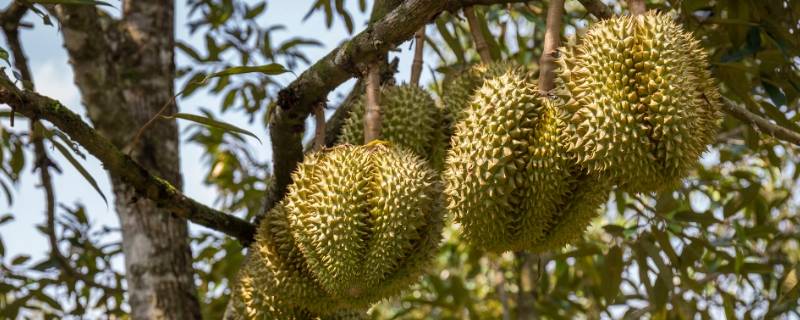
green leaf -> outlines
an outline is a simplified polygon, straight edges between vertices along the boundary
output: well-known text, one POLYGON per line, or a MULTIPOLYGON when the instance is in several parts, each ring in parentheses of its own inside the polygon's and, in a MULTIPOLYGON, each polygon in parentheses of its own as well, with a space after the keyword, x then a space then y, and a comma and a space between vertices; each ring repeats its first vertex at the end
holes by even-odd
POLYGON ((55 140, 51 140, 51 142, 56 148, 75 168, 84 178, 99 194, 108 206, 107 198, 101 190, 97 182, 90 174, 80 163, 69 151, 65 146, 55 140))
POLYGON ((224 131, 248 135, 256 139, 261 143, 261 140, 253 133, 247 130, 242 129, 231 124, 215 120, 211 118, 192 114, 179 113, 171 116, 162 116, 162 118, 169 119, 181 119, 190 121, 208 126, 213 127, 224 130, 224 131))
POLYGON ((104 6, 115 7, 109 3, 105 1, 91 0, 27 0, 32 3, 47 4, 55 4, 78 5, 99 5, 104 6))
POLYGON ((6 50, 1 47, 0 48, 0 60, 2 60, 6 62, 10 67, 11 65, 9 61, 9 54, 6 50))
POLYGON ((30 260, 30 256, 26 255, 19 255, 12 260, 11 263, 13 266, 17 266, 23 264, 29 260, 30 260))
POLYGON ((279 64, 274 63, 265 65, 257 66, 243 66, 231 67, 218 72, 212 74, 206 77, 206 80, 211 78, 225 76, 240 74, 253 73, 260 73, 268 75, 276 75, 285 73, 290 72, 286 68, 279 64))

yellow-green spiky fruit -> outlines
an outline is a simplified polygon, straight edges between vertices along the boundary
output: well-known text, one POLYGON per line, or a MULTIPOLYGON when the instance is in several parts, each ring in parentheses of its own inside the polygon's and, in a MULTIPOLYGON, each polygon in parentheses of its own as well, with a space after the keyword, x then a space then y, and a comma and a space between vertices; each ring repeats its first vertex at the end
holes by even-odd
MULTIPOLYGON (((428 92, 417 86, 407 85, 387 86, 382 88, 380 101, 382 117, 381 139, 386 140, 410 149, 417 154, 431 160, 434 168, 440 168, 442 159, 431 156, 436 153, 444 134, 440 125, 441 112, 428 92)), ((350 115, 343 124, 339 142, 356 145, 364 144, 364 121, 366 97, 362 96, 351 108, 350 115)))
POLYGON ((560 77, 571 98, 567 108, 570 114, 565 132, 569 139, 570 151, 574 153, 578 162, 591 173, 611 177, 624 190, 634 192, 654 191, 674 185, 692 168, 714 138, 720 116, 719 93, 715 82, 708 71, 707 54, 693 37, 665 15, 649 13, 641 16, 613 18, 594 24, 576 44, 567 47, 559 59, 561 66, 560 77))
POLYGON ((467 241, 479 248, 490 251, 526 250, 543 251, 556 248, 577 238, 596 214, 598 207, 607 197, 611 183, 587 175, 574 166, 559 133, 564 126, 559 103, 540 96, 532 78, 522 70, 511 70, 502 76, 486 80, 483 85, 475 94, 462 120, 457 123, 446 163, 444 178, 448 209, 455 221, 460 224, 463 234, 467 241))
POLYGON ((398 293, 416 280, 438 247, 442 225, 441 187, 425 161, 405 148, 393 146, 385 142, 374 142, 364 146, 341 145, 308 155, 295 172, 286 197, 269 215, 260 226, 251 253, 261 283, 294 306, 322 315, 343 310, 362 309, 381 299, 398 293))
POLYGON ((480 64, 472 66, 461 72, 450 81, 445 84, 444 92, 441 98, 442 101, 445 126, 447 130, 446 136, 448 137, 452 135, 454 125, 463 118, 463 113, 468 107, 476 90, 482 86, 484 81, 504 74, 512 69, 524 70, 533 75, 538 68, 535 64, 527 68, 521 66, 513 62, 504 61, 487 64, 480 64))

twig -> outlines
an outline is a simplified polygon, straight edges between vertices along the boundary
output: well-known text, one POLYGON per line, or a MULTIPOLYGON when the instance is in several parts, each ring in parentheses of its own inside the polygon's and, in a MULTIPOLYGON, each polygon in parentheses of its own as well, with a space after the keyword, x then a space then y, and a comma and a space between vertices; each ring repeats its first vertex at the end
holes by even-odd
POLYGON ((480 25, 475 14, 472 6, 468 6, 463 9, 464 13, 469 25, 471 35, 475 44, 476 49, 480 56, 482 62, 486 64, 490 63, 492 60, 491 52, 480 28, 480 25))
POLYGON ((628 0, 628 6, 630 11, 632 15, 641 15, 646 13, 646 4, 644 0, 628 0))
POLYGON ((410 80, 410 84, 414 86, 418 86, 420 79, 424 60, 423 59, 425 36, 426 27, 422 27, 420 30, 415 33, 414 39, 415 45, 415 49, 414 56, 412 64, 410 80))
POLYGON ((152 117, 143 125, 139 129, 131 141, 124 149, 127 149, 127 154, 131 155, 136 146, 143 135, 146 129, 150 126, 167 110, 169 106, 176 102, 176 98, 183 92, 180 92, 167 101, 159 110, 156 114, 152 117))
POLYGON ((315 119, 316 123, 314 141, 312 151, 317 151, 321 150, 325 147, 326 133, 326 123, 325 114, 326 102, 320 102, 314 110, 315 119))
POLYGON ((46 216, 46 231, 51 249, 51 255, 57 262, 63 271, 73 278, 84 282, 87 286, 101 289, 107 292, 116 293, 123 293, 121 289, 115 287, 111 287, 98 283, 90 276, 80 272, 73 267, 67 257, 60 251, 56 234, 55 221, 55 194, 49 168, 55 165, 48 157, 41 131, 36 127, 41 125, 36 120, 32 120, 30 128, 31 132, 31 141, 34 146, 34 151, 36 159, 36 163, 34 169, 38 169, 40 174, 40 182, 45 194, 46 216))
POLYGON ((612 10, 600 0, 578 0, 586 9, 590 13, 599 19, 607 19, 613 17, 614 14, 612 10))
POLYGON ((726 98, 722 98, 724 99, 722 106, 727 113, 745 123, 752 126, 765 133, 777 139, 789 142, 794 144, 800 147, 800 133, 788 129, 772 123, 768 120, 757 115, 740 106, 734 102, 726 98))
POLYGON ((381 116, 380 97, 380 71, 378 63, 373 63, 368 67, 366 79, 366 96, 367 100, 364 121, 364 144, 380 138, 382 122, 381 116))
POLYGON ((540 70, 539 83, 539 91, 544 94, 549 92, 555 87, 554 82, 555 80, 556 60, 558 56, 558 48, 560 44, 560 37, 563 14, 564 14, 564 0, 554 0, 550 2, 547 14, 545 38, 539 66, 540 70))

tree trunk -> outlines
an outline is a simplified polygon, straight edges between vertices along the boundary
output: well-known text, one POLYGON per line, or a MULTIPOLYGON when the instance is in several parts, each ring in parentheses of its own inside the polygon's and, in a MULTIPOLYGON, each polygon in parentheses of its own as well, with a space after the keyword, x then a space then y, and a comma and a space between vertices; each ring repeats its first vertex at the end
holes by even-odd
MULTIPOLYGON (((57 7, 56 12, 62 23, 64 39, 83 102, 96 129, 119 147, 130 151, 133 158, 148 170, 180 188, 182 184, 179 157, 179 134, 175 121, 158 120, 148 127, 135 146, 128 146, 137 131, 166 104, 170 103, 174 94, 174 0, 130 0, 123 3, 123 18, 117 22, 95 8, 57 7)), ((193 277, 192 261, 187 222, 156 207, 153 202, 136 196, 134 190, 118 177, 112 176, 116 210, 120 220, 129 302, 133 319, 197 319, 201 317, 193 277)), ((178 108, 172 103, 165 114, 175 113, 178 108)))

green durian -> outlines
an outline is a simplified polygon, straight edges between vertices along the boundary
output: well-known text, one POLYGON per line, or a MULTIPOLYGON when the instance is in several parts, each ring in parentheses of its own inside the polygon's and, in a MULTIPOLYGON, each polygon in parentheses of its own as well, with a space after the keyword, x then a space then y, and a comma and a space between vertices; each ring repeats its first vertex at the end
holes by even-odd
POLYGON ((457 123, 446 162, 444 177, 448 209, 454 220, 461 227, 463 236, 471 244, 486 251, 499 252, 514 250, 544 251, 557 248, 578 238, 607 197, 611 186, 610 182, 588 175, 573 163, 560 134, 564 124, 559 100, 540 96, 533 78, 522 70, 512 69, 503 75, 486 80, 481 88, 476 91, 462 120, 457 123))
POLYGON ((480 88, 485 80, 497 77, 504 74, 510 70, 514 69, 527 71, 532 76, 538 69, 537 65, 533 65, 526 67, 521 66, 514 62, 504 61, 487 64, 479 64, 469 67, 462 71, 458 72, 457 76, 444 83, 444 92, 441 98, 443 110, 443 118, 447 137, 451 136, 453 132, 455 124, 463 118, 463 113, 468 107, 476 90, 480 88))
POLYGON ((655 191, 673 186, 681 181, 715 137, 720 117, 720 98, 717 85, 710 75, 707 54, 695 39, 667 16, 650 12, 642 16, 612 18, 594 24, 576 43, 565 48, 559 59, 561 80, 571 98, 566 109, 569 113, 565 133, 568 138, 570 151, 574 153, 578 162, 591 174, 608 176, 624 190, 634 192, 655 191))
POLYGON ((441 187, 427 163, 407 149, 393 146, 385 142, 374 142, 364 146, 341 145, 308 155, 293 175, 293 181, 284 200, 262 222, 251 250, 253 269, 259 284, 271 292, 276 292, 291 305, 316 314, 324 315, 351 310, 361 310, 382 299, 397 294, 418 278, 426 264, 432 259, 441 239, 442 218, 441 187))
MULTIPOLYGON (((441 141, 445 140, 443 131, 441 127, 441 109, 437 106, 429 93, 418 86, 408 85, 382 87, 380 103, 382 114, 382 121, 381 138, 407 148, 431 161, 434 168, 440 168, 443 160, 443 153, 436 148, 442 148, 441 141)), ((342 127, 339 143, 361 145, 364 141, 364 121, 366 101, 366 96, 362 95, 354 104, 348 117, 342 127)))

